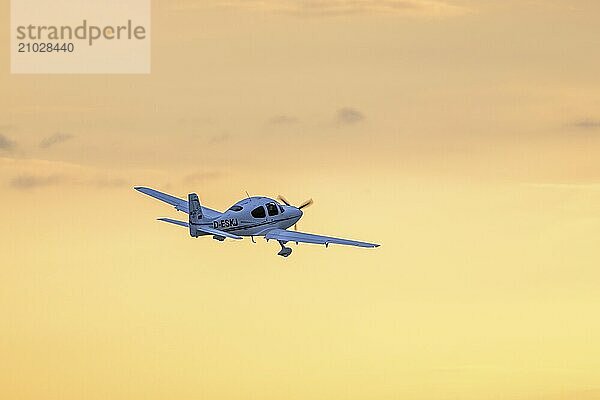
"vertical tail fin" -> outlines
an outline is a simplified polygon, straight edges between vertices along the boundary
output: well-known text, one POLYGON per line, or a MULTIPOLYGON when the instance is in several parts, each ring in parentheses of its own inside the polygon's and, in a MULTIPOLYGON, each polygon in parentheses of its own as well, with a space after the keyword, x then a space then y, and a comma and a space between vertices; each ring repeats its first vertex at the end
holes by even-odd
POLYGON ((190 193, 188 196, 189 220, 190 235, 197 238, 198 234, 196 226, 200 224, 203 219, 202 210, 199 200, 198 195, 194 193, 190 193))

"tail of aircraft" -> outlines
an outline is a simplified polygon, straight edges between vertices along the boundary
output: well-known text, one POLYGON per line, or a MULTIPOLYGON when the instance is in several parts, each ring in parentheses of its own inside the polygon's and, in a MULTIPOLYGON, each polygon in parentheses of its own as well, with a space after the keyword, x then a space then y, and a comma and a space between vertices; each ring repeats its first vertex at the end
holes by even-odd
POLYGON ((198 229, 200 224, 204 219, 201 206, 199 200, 197 193, 189 193, 188 196, 189 220, 189 224, 190 236, 194 237, 198 237, 198 229))

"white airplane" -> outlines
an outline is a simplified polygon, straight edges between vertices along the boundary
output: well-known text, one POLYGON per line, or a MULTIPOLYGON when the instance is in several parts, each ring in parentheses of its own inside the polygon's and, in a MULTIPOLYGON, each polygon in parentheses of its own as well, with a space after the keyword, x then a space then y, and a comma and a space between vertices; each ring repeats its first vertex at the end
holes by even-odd
POLYGON ((267 241, 271 239, 277 240, 281 246, 281 250, 277 254, 284 257, 291 255, 292 249, 284 245, 288 242, 322 244, 327 247, 331 244, 337 244, 371 248, 380 246, 376 244, 313 234, 286 230, 292 226, 296 227, 297 223, 303 215, 302 209, 312 204, 312 199, 297 207, 293 206, 280 195, 279 199, 285 204, 280 204, 275 200, 265 197, 249 197, 239 201, 223 213, 201 205, 197 194, 189 193, 187 201, 147 187, 134 187, 140 192, 174 206, 176 210, 189 214, 188 222, 165 218, 159 218, 158 220, 189 228, 190 236, 195 237, 210 235, 216 240, 222 241, 228 238, 240 240, 245 236, 251 238, 254 243, 254 236, 264 236, 267 241))

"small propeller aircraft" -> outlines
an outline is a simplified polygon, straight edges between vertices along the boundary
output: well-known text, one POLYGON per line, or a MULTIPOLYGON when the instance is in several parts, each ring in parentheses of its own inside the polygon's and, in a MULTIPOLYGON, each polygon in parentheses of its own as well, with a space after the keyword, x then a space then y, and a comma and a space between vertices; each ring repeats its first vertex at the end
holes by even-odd
POLYGON ((240 200, 223 213, 201 205, 197 194, 189 193, 187 201, 147 187, 134 187, 137 191, 174 206, 176 210, 189 214, 188 222, 165 218, 159 218, 158 220, 188 228, 190 236, 195 237, 212 235, 215 240, 222 241, 227 238, 239 240, 245 237, 251 237, 254 243, 254 236, 264 236, 267 241, 273 239, 279 242, 281 249, 277 254, 284 257, 288 257, 292 253, 292 249, 284 245, 288 242, 322 244, 327 247, 331 244, 347 245, 370 248, 380 246, 376 244, 332 237, 300 232, 296 230, 297 223, 303 215, 303 209, 313 204, 312 199, 307 201, 296 207, 292 205, 282 196, 278 197, 282 204, 270 198, 255 196, 240 200), (286 230, 294 225, 294 231, 286 230))

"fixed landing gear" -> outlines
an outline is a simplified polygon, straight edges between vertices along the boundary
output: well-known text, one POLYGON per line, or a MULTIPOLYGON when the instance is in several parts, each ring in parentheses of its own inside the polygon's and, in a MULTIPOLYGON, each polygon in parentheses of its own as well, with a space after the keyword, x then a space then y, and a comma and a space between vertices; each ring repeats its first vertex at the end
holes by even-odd
POLYGON ((286 242, 280 241, 278 241, 281 246, 281 250, 277 253, 278 255, 283 257, 287 257, 292 253, 292 249, 288 247, 284 246, 286 242))

